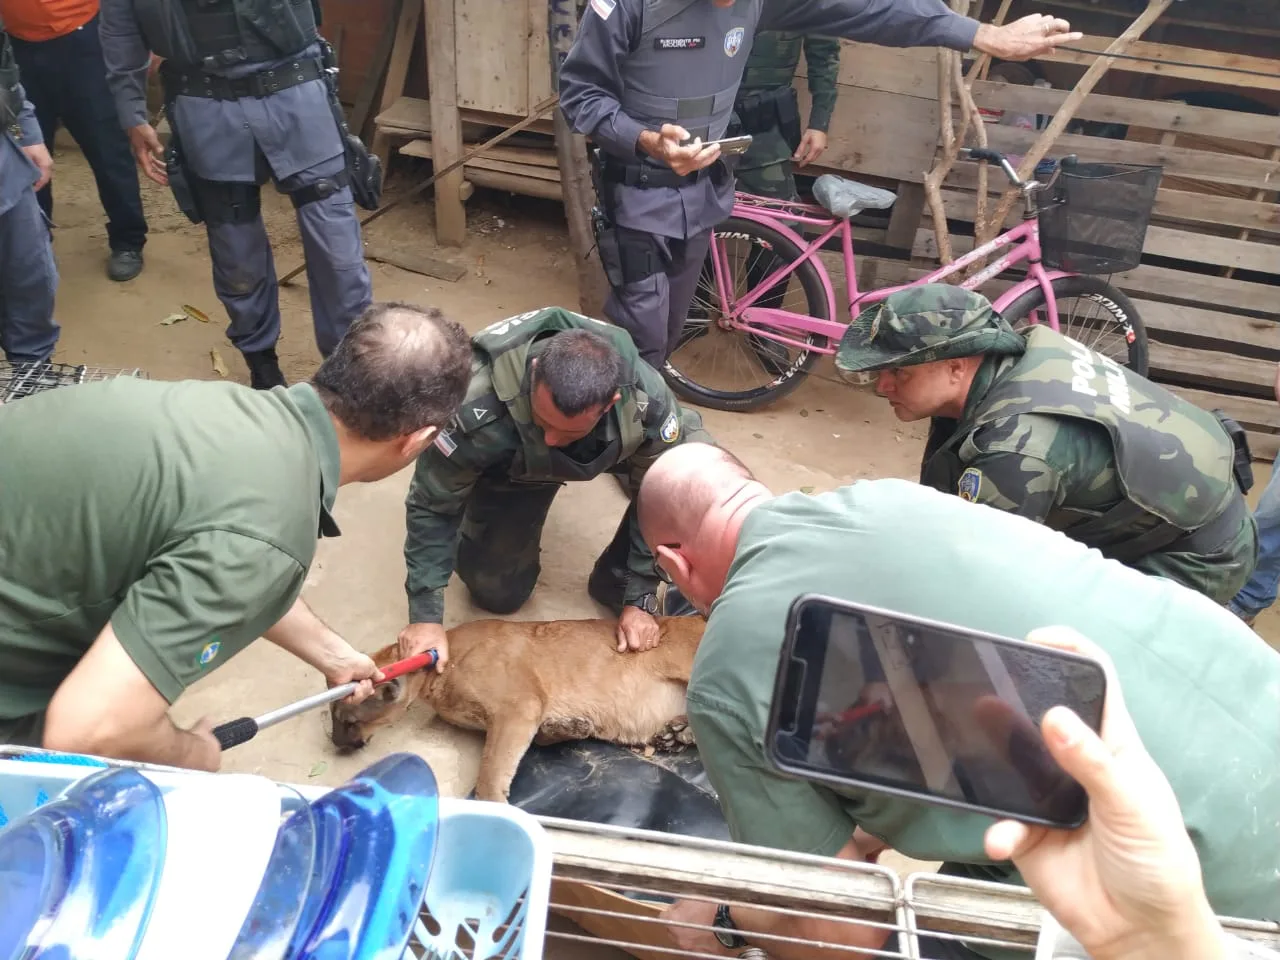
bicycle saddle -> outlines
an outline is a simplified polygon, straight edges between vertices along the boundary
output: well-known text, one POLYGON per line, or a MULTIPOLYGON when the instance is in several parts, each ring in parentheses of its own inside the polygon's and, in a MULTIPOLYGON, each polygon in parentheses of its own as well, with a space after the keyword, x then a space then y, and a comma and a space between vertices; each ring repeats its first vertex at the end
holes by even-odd
POLYGON ((843 219, 851 218, 866 209, 888 209, 897 200, 894 192, 871 186, 849 179, 830 174, 818 176, 813 186, 813 194, 816 201, 834 216, 843 219))

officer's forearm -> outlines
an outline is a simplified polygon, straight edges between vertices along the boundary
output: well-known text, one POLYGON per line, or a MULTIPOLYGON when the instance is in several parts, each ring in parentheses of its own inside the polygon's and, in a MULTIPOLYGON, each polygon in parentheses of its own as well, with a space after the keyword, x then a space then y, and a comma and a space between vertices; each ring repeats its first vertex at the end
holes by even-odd
POLYGON ((323 673, 328 673, 332 665, 351 655, 353 651, 348 642, 321 621, 300 597, 282 619, 262 634, 266 639, 297 657, 323 673))
POLYGON ((413 623, 431 623, 442 624, 444 615, 444 587, 414 589, 410 581, 406 582, 406 591, 408 595, 408 622, 413 623))
POLYGON ((26 99, 24 90, 19 83, 18 88, 18 95, 22 100, 22 106, 17 119, 21 134, 17 141, 19 146, 26 147, 44 143, 44 138, 34 108, 30 101, 26 99))
POLYGON ((101 4, 99 24, 99 34, 106 71, 106 81, 115 101, 118 119, 124 130, 149 122, 146 104, 146 86, 151 54, 134 21, 130 3, 116 1, 101 4))

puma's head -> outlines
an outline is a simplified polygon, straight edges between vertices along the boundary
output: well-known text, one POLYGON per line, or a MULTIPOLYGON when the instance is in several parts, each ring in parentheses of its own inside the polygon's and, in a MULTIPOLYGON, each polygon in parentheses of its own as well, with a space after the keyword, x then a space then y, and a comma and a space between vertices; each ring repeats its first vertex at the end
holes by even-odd
MULTIPOLYGON (((341 750, 353 750, 361 748, 369 742, 375 728, 397 721, 418 697, 427 679, 427 671, 418 671, 375 686, 373 695, 356 705, 352 705, 339 701, 330 705, 332 722, 331 739, 334 745, 341 750)), ((382 667, 396 661, 399 657, 396 645, 392 644, 372 655, 376 665, 382 667)))

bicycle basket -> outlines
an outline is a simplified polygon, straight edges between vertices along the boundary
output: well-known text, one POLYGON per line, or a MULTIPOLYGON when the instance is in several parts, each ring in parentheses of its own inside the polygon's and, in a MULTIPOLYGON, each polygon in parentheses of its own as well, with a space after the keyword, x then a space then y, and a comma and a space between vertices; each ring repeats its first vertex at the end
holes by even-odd
POLYGON ((1107 275, 1134 269, 1139 265, 1157 189, 1161 180, 1163 167, 1105 163, 1076 163, 1069 166, 1064 165, 1052 186, 1042 192, 1038 214, 1043 260, 1046 267, 1081 274, 1107 275))
POLYGON ((0 403, 16 400, 47 390, 86 382, 111 379, 124 376, 146 378, 146 374, 139 369, 107 369, 83 365, 43 362, 10 363, 0 359, 0 403))

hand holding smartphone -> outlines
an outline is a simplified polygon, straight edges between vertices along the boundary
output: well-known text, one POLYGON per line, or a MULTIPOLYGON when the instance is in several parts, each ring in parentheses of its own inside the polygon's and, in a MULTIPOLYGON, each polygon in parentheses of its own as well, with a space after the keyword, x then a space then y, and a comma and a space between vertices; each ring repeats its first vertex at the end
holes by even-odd
MULTIPOLYGON (((700 145, 702 149, 713 146, 719 146, 721 156, 744 154, 749 148, 753 139, 751 134, 717 140, 709 140, 700 145)), ((694 137, 681 142, 681 146, 691 146, 694 141, 694 137)))
POLYGON ((1086 792, 1051 758, 1040 732, 1040 720, 1054 705, 1070 707, 1094 732, 1100 729, 1107 680, 1102 666, 1088 657, 863 605, 807 594, 792 604, 765 738, 770 761, 782 772, 805 779, 901 796, 1024 822, 1062 828, 1078 828, 1088 816, 1086 792))

